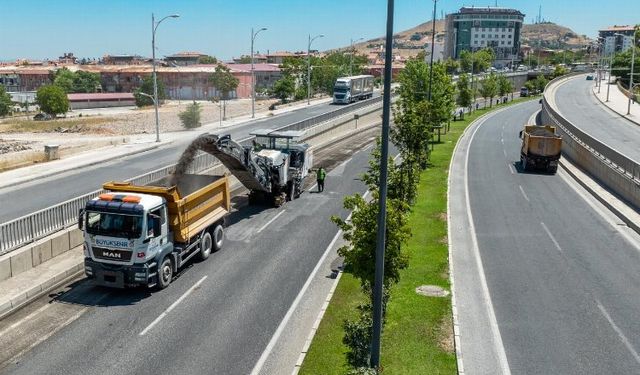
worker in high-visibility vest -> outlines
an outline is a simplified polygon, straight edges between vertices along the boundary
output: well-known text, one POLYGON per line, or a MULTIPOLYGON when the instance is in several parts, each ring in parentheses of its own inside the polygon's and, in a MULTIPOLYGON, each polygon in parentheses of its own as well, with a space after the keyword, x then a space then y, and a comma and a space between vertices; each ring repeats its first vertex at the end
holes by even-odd
POLYGON ((318 192, 322 192, 324 189, 324 183, 326 176, 326 172, 324 168, 323 167, 319 167, 316 173, 317 173, 317 178, 318 192))

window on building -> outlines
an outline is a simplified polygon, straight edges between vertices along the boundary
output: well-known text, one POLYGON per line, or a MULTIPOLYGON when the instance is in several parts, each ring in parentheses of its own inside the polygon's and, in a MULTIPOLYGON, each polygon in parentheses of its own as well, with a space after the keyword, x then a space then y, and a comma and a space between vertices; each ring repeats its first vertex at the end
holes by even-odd
POLYGON ((500 36, 504 39, 506 37, 505 34, 503 34, 500 36))
POLYGON ((504 45, 505 43, 505 41, 501 41, 501 44, 504 45))
POLYGON ((481 38, 485 38, 485 34, 481 34, 481 38))
POLYGON ((512 32, 512 28, 510 28, 509 27, 508 32, 512 32))
POLYGON ((512 44, 511 41, 508 41, 507 44, 510 45, 512 44))
POLYGON ((483 33, 485 30, 485 28, 482 28, 483 33))
POLYGON ((502 32, 505 32, 506 29, 504 28, 502 28, 502 32))
POLYGON ((495 38, 499 38, 499 35, 497 34, 495 34, 495 38))
POLYGON ((475 40, 474 43, 475 44, 477 45, 478 44, 478 40, 475 40))

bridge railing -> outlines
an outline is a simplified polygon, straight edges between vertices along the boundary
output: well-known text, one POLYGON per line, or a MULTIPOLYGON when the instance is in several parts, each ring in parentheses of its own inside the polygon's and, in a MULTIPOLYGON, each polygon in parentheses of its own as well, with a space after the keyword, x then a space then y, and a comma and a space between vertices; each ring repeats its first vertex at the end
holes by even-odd
MULTIPOLYGON (((86 202, 105 192, 105 190, 100 189, 35 212, 13 220, 0 224, 0 255, 2 255, 76 224, 79 210, 85 206, 86 202)), ((373 105, 381 101, 382 97, 378 97, 338 108, 328 113, 323 114, 278 128, 278 130, 303 130, 368 106, 373 105)), ((172 164, 127 180, 138 185, 144 185, 169 175, 175 170, 176 164, 172 164)), ((187 173, 201 173, 219 165, 219 161, 210 154, 202 153, 195 157, 187 173)), ((251 137, 241 141, 242 144, 250 144, 251 137)))
POLYGON ((559 132, 563 135, 563 154, 584 170, 593 176, 619 196, 637 208, 640 208, 640 165, 622 153, 608 146, 601 141, 591 136, 562 116, 555 106, 555 100, 549 96, 549 89, 572 76, 583 73, 576 73, 554 79, 547 85, 543 99, 542 118, 544 122, 556 125, 559 132))

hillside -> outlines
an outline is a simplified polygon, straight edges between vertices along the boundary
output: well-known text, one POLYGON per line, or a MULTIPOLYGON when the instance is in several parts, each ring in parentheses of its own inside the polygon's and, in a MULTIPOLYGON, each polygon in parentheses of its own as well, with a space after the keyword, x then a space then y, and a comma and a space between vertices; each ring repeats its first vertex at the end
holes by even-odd
POLYGON ((551 49, 580 48, 591 43, 593 41, 584 35, 579 35, 569 28, 552 23, 540 23, 538 24, 527 24, 523 25, 522 34, 522 42, 531 46, 537 47, 539 42, 542 47, 551 49))
MULTIPOLYGON (((522 34, 522 43, 530 46, 537 47, 539 42, 543 48, 558 49, 574 49, 581 48, 593 41, 583 35, 579 35, 569 28, 552 23, 540 23, 538 24, 527 24, 523 25, 522 34)), ((404 57, 413 57, 424 48, 425 45, 431 41, 432 23, 428 21, 412 28, 394 34, 395 45, 394 46, 394 54, 404 57)), ((384 37, 380 37, 353 44, 359 54, 368 55, 372 53, 380 53, 384 48, 384 37)), ((445 20, 436 20, 436 42, 445 42, 445 20)), ((349 49, 349 45, 338 49, 339 50, 349 49)))

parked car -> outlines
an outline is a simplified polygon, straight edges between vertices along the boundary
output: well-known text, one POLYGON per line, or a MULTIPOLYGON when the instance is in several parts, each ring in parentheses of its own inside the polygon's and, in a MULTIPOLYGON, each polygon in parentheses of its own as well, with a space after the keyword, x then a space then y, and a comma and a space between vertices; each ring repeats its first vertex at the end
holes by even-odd
POLYGON ((52 116, 48 114, 44 113, 37 113, 33 118, 33 120, 38 121, 52 120, 52 116))
POLYGON ((586 80, 594 80, 594 76, 590 74, 586 76, 586 80))

